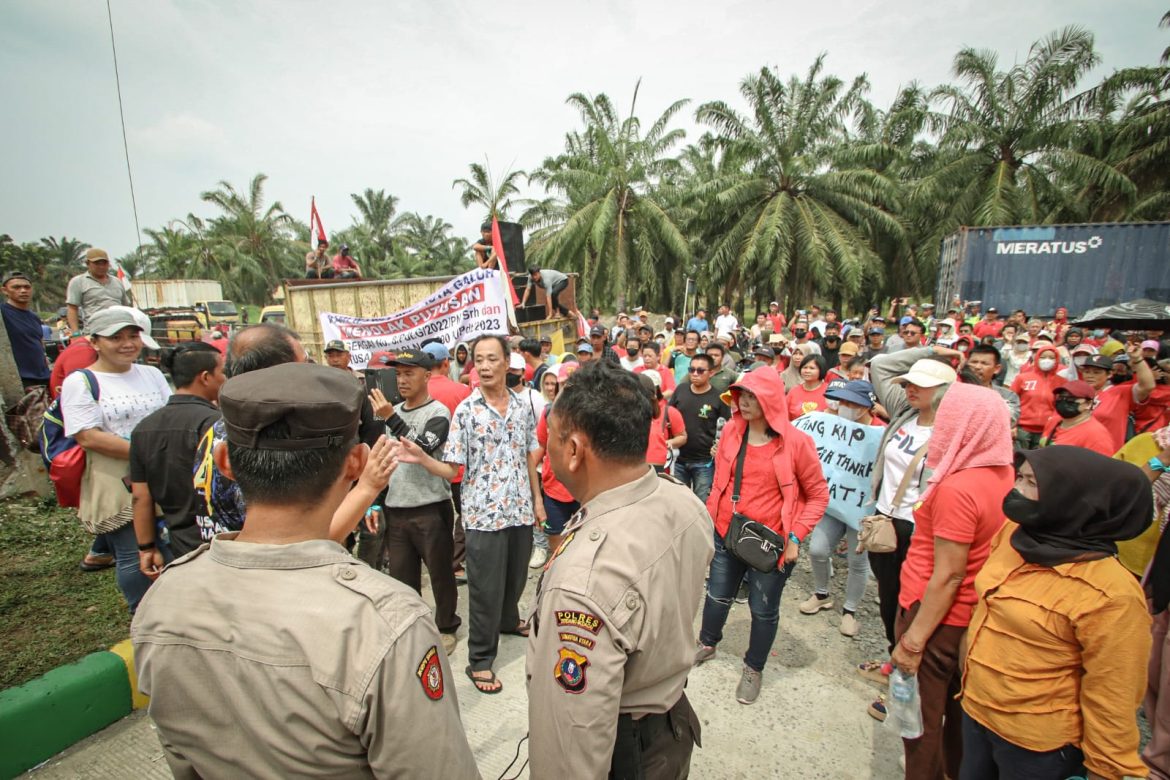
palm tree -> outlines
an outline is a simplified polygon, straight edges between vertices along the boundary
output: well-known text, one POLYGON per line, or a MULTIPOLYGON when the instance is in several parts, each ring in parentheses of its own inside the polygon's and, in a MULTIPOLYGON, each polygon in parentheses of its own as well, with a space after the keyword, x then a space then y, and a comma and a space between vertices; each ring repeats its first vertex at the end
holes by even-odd
POLYGON ((485 222, 495 218, 505 221, 509 219, 508 211, 515 205, 520 205, 524 202, 518 198, 520 191, 517 184, 526 175, 523 170, 507 171, 501 181, 495 181, 488 162, 485 157, 485 164, 471 163, 469 167, 471 178, 458 178, 453 181, 452 188, 461 187, 460 202, 465 209, 473 205, 477 205, 485 209, 485 222))
POLYGON ((219 279, 225 286, 235 288, 243 299, 252 302, 263 301, 269 290, 282 279, 300 271, 292 241, 292 220, 278 200, 265 208, 263 190, 267 176, 259 172, 251 181, 246 193, 241 193, 226 181, 219 182, 217 189, 201 193, 201 199, 219 208, 223 213, 210 221, 208 231, 213 253, 232 269, 228 279, 219 279))
POLYGON ((593 98, 576 92, 566 101, 580 112, 585 127, 566 136, 566 153, 547 160, 531 178, 564 199, 561 205, 550 204, 543 210, 550 222, 534 234, 529 253, 541 264, 581 271, 578 305, 585 307, 592 303, 595 279, 600 278, 620 309, 625 307, 630 292, 653 291, 653 277, 643 277, 631 285, 630 268, 646 269, 669 261, 687 266, 690 256, 688 245, 675 221, 668 214, 658 184, 664 178, 679 170, 679 162, 667 154, 684 136, 682 129, 670 129, 671 120, 689 102, 683 99, 670 105, 644 134, 635 110, 640 81, 635 87, 629 114, 620 119, 609 97, 603 93, 593 98))
POLYGON ((749 104, 749 116, 743 116, 721 101, 705 104, 697 110, 697 119, 713 128, 723 152, 743 160, 743 164, 703 185, 696 194, 708 202, 709 218, 723 221, 703 271, 707 280, 724 285, 724 298, 746 283, 762 284, 798 301, 810 301, 815 291, 855 293, 879 262, 868 236, 880 234, 900 239, 904 231, 901 222, 892 215, 898 207, 898 187, 889 177, 862 165, 835 166, 834 154, 850 139, 850 121, 861 117, 868 83, 863 75, 848 85, 834 76, 822 76, 823 55, 812 64, 805 78, 783 81, 775 71, 766 68, 742 81, 740 92, 749 104))
POLYGON ((955 56, 953 70, 961 84, 940 86, 931 98, 949 109, 932 117, 935 128, 941 134, 938 167, 914 187, 914 198, 947 205, 937 226, 940 237, 961 225, 995 225, 1041 223, 1078 191, 1090 186, 1125 198, 1134 196, 1134 184, 1120 171, 1090 154, 1076 148, 1075 140, 1085 124, 1079 110, 1082 101, 1075 92, 1081 78, 1100 62, 1090 32, 1071 25, 1033 44, 1025 62, 999 72, 995 52, 965 48, 955 56))

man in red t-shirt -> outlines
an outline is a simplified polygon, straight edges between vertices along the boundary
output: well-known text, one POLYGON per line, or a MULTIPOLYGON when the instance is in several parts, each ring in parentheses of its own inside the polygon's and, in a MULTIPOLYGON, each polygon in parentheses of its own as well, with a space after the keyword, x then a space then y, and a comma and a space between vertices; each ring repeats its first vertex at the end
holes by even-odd
POLYGON ((332 258, 332 266, 334 274, 334 278, 341 279, 361 279, 361 271, 360 267, 349 253, 349 246, 343 243, 338 254, 332 258))
POLYGON ((1147 402, 1155 387, 1155 381, 1149 366, 1140 357, 1140 344, 1128 344, 1127 356, 1134 367, 1134 380, 1110 385, 1109 380, 1115 359, 1100 355, 1091 356, 1081 367, 1081 374, 1097 393, 1093 415, 1107 430, 1112 438, 1114 453, 1125 444, 1130 413, 1147 402))
POLYGON ((661 348, 655 341, 649 341, 642 347, 641 354, 643 365, 636 367, 633 373, 640 373, 648 371, 655 371, 660 377, 659 386, 662 392, 663 397, 669 399, 676 388, 676 383, 673 371, 661 365, 661 348))
POLYGON ((974 336, 980 339, 990 336, 998 339, 1005 324, 1006 323, 998 318, 998 310, 994 307, 989 307, 983 320, 975 324, 973 331, 974 336))
POLYGON ((784 315, 780 310, 780 304, 776 301, 769 302, 769 310, 767 316, 773 327, 773 332, 779 334, 785 327, 786 323, 786 319, 784 315))

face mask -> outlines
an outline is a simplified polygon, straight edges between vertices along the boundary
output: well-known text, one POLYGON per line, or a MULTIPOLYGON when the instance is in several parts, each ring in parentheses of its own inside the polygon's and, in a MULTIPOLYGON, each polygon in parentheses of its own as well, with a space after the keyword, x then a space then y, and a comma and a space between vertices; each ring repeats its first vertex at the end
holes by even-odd
POLYGON ((1114 385, 1118 385, 1129 381, 1130 376, 1125 374, 1114 374, 1110 376, 1110 382, 1114 385))
POLYGON ((523 376, 510 373, 506 374, 506 386, 509 388, 515 388, 519 386, 523 380, 523 376))
POLYGON ((1013 351, 1021 353, 1028 351, 1028 344, 1025 342, 1018 342, 1013 345, 1013 351))
POLYGON ((838 339, 834 338, 825 338, 825 346, 831 349, 837 347, 838 343, 838 339))
POLYGON ((1071 398, 1063 398, 1055 401, 1054 406, 1057 413, 1064 419, 1071 419, 1080 415, 1081 411, 1079 407, 1079 399, 1071 398))
POLYGON ((863 412, 861 410, 849 407, 840 407, 837 412, 838 416, 843 419, 856 422, 861 418, 863 412))
POLYGON ((967 352, 969 348, 967 344, 964 343, 957 346, 957 350, 961 353, 967 352))
POLYGON ((1073 361, 1075 366, 1081 367, 1087 362, 1088 356, 1086 355, 1081 355, 1074 357, 1073 361))
POLYGON ((826 401, 827 408, 832 411, 841 412, 846 411, 839 407, 839 403, 838 401, 830 399, 826 401))
POLYGON ((1050 371, 1056 366, 1056 360, 1049 358, 1043 358, 1038 361, 1037 364, 1040 370, 1045 372, 1050 371))
POLYGON ((626 351, 629 358, 633 359, 639 354, 639 350, 635 349, 627 349, 626 351))
POLYGON ((1025 497, 1014 487, 1005 497, 1002 504, 1003 512, 1008 518, 1025 527, 1038 524, 1040 516, 1039 502, 1025 497))
POLYGON ((801 329, 797 329, 793 331, 795 336, 798 339, 804 338, 807 334, 807 330, 801 329))

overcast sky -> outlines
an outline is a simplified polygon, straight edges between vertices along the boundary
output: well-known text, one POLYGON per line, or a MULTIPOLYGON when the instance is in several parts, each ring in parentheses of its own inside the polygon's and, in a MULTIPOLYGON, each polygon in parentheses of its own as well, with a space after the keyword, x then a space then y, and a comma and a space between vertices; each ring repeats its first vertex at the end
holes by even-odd
MULTIPOLYGON (((441 216, 464 238, 476 236, 480 213, 462 209, 451 181, 486 156, 497 175, 511 167, 528 169, 561 150, 565 131, 577 126, 578 115, 564 103, 570 92, 608 93, 624 111, 641 76, 638 113, 649 122, 676 98, 691 98, 683 123, 694 139, 693 107, 712 98, 739 102, 738 83, 763 65, 803 74, 818 52, 828 52, 826 71, 845 78, 868 73, 873 102, 884 106, 901 85, 915 79, 929 86, 948 79, 953 55, 963 46, 995 49, 1003 66, 1024 57, 1031 42, 1068 23, 1092 30, 1107 70, 1155 63, 1170 35, 1156 26, 1167 4, 1148 0, 948 0, 691 2, 580 0, 506 2, 237 0, 111 0, 129 143, 141 226, 158 227, 189 212, 211 215, 198 196, 224 179, 242 190, 257 171, 269 175, 267 195, 307 222, 310 196, 315 195, 327 230, 349 225, 354 212, 349 193, 382 188, 400 198, 400 209, 441 216)), ((102 0, 6 0, 0 7, 0 75, 6 106, 0 229, 21 242, 66 234, 123 255, 136 243, 119 118, 106 5, 102 0)))

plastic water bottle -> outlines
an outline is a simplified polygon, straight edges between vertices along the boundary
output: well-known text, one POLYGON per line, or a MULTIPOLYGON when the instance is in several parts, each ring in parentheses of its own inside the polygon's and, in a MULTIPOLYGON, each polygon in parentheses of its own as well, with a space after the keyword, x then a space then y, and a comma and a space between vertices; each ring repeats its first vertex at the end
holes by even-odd
POLYGON ((896 667, 889 674, 888 723, 899 730, 901 738, 916 739, 923 735, 923 725, 920 696, 918 682, 915 675, 906 675, 896 667))

